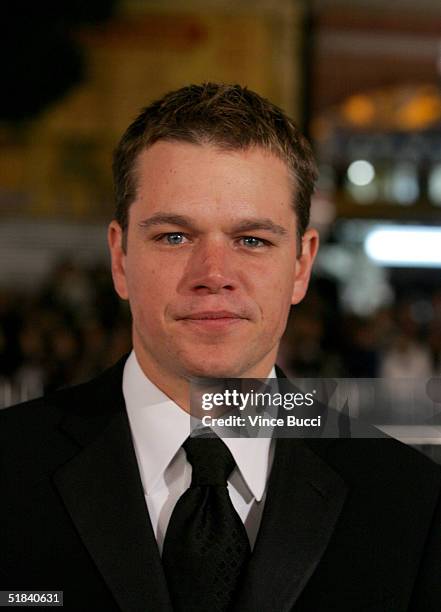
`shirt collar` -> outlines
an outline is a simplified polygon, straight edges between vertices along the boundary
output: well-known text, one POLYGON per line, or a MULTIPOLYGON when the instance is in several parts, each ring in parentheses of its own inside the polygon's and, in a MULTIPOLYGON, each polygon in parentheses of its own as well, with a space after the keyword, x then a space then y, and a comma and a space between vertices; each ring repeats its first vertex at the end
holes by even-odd
MULTIPOLYGON (((154 384, 150 380, 142 370, 133 350, 125 364, 123 376, 123 392, 140 472, 146 494, 151 492, 191 432, 191 416, 183 410, 154 384)), ((223 440, 232 454, 244 480, 256 500, 260 501, 265 491, 269 470, 271 438, 224 438, 223 440)), ((276 377, 274 366, 268 377, 276 377)))

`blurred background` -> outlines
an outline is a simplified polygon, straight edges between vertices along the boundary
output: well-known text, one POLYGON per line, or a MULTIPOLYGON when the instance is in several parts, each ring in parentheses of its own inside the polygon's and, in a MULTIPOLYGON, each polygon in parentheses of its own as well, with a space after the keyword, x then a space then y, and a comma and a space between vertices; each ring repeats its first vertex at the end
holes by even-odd
POLYGON ((53 2, 42 0, 34 6, 22 2, 8 3, 0 46, 3 93, 0 108, 0 408, 94 376, 130 349, 130 317, 126 305, 117 299, 111 284, 105 234, 112 215, 111 152, 123 131, 143 106, 168 91, 189 83, 210 80, 244 83, 288 111, 312 140, 319 161, 320 179, 312 208, 312 223, 321 231, 322 247, 309 294, 291 318, 280 351, 280 365, 295 376, 422 378, 441 375, 441 5, 439 0, 316 0, 109 0, 53 2))

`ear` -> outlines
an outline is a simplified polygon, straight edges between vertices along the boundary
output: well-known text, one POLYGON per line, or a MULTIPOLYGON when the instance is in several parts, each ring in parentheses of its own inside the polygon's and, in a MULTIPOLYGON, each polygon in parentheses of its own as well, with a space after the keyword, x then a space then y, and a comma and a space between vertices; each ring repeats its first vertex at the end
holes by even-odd
POLYGON ((298 304, 305 296, 309 283, 313 263, 317 253, 319 245, 319 239, 318 232, 314 229, 308 229, 303 236, 302 243, 301 255, 297 258, 296 263, 295 279, 294 284, 291 303, 294 304, 298 304))
POLYGON ((121 226, 114 220, 109 224, 108 231, 108 242, 111 258, 111 268, 114 287, 118 295, 123 299, 128 299, 128 294, 125 270, 125 265, 126 255, 123 249, 123 232, 121 226))

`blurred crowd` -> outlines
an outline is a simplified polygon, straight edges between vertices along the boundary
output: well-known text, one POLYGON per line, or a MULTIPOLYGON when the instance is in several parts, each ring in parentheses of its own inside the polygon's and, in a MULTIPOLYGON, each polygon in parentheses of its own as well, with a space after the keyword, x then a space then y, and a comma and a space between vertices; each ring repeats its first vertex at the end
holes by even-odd
POLYGON ((119 299, 113 289, 109 270, 104 265, 89 269, 80 267, 67 260, 57 267, 38 292, 32 295, 2 291, 0 299, 0 407, 35 397, 69 385, 86 381, 114 363, 131 348, 130 315, 127 304, 119 299))
POLYGON ((368 316, 363 317, 348 313, 341 306, 336 285, 331 281, 317 278, 312 284, 304 301, 292 310, 279 355, 279 362, 289 375, 301 377, 382 378, 427 378, 441 375, 441 289, 429 295, 401 298, 389 306, 380 308, 368 316))
MULTIPOLYGON (((0 408, 91 378, 113 363, 131 348, 129 308, 115 294, 107 267, 82 268, 66 260, 57 267, 39 292, 33 295, 22 295, 14 291, 2 292, 0 296, 0 408)), ((315 279, 304 302, 293 309, 281 347, 278 361, 287 374, 300 377, 351 377, 424 378, 441 374, 441 290, 423 300, 409 298, 377 311, 368 317, 358 317, 344 312, 340 304, 336 285, 330 280, 315 279)))

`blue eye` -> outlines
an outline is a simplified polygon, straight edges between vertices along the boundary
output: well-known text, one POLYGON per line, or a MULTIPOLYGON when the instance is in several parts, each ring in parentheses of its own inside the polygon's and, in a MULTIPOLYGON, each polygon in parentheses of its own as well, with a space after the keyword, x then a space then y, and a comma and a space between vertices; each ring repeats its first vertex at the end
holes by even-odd
POLYGON ((247 246, 251 248, 257 248, 263 246, 264 246, 265 242, 261 239, 251 236, 245 236, 240 239, 244 242, 244 244, 247 246))
POLYGON ((178 245, 182 244, 185 238, 184 234, 175 232, 176 233, 169 233, 164 235, 163 238, 165 238, 168 244, 173 245, 178 245))

